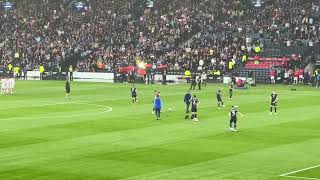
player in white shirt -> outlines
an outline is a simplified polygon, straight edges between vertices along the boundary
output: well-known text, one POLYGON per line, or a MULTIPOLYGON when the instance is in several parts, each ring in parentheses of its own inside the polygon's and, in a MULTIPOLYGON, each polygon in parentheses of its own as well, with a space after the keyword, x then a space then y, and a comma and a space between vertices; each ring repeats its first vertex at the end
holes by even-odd
POLYGON ((2 77, 1 82, 1 93, 2 95, 6 94, 5 79, 6 81, 5 77, 2 77))
POLYGON ((9 88, 8 86, 9 89, 7 89, 11 92, 9 93, 12 94, 14 93, 15 82, 15 79, 13 78, 12 78, 8 79, 9 88))
POLYGON ((9 92, 10 87, 8 86, 10 86, 9 79, 7 76, 5 79, 5 91, 7 95, 9 92))

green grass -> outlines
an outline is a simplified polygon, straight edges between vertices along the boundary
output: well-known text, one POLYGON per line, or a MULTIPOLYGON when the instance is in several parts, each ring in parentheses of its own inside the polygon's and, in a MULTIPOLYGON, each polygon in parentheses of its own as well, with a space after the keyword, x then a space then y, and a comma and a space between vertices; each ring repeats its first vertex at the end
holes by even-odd
MULTIPOLYGON (((72 82, 72 100, 64 100, 64 82, 54 81, 17 81, 16 86, 16 95, 0 96, 0 179, 8 180, 13 179, 64 179, 73 180, 86 179, 167 180, 231 180, 235 179, 266 180, 287 180, 293 178, 278 175, 320 164, 320 120, 320 91, 309 87, 298 86, 296 91, 290 91, 290 87, 279 85, 272 86, 260 85, 244 90, 236 90, 232 101, 227 98, 227 86, 220 84, 212 84, 200 91, 194 91, 201 102, 199 109, 199 123, 184 120, 184 110, 183 97, 188 87, 187 85, 170 85, 166 86, 150 85, 138 85, 139 104, 131 104, 128 84, 84 83, 72 82), (231 105, 239 105, 239 109, 245 116, 239 119, 238 132, 232 133, 228 131, 228 111, 231 105), (164 109, 161 121, 157 121, 151 113, 154 90, 160 90, 164 103, 164 109), (279 95, 279 111, 277 116, 270 116, 268 112, 271 90, 276 89, 279 95), (226 109, 217 110, 215 92, 219 85, 223 87, 226 109), (166 110, 172 108, 171 112, 166 110)), ((303 177, 320 178, 320 169, 318 168, 294 174, 303 177)))
POLYGON ((317 178, 320 179, 319 176, 320 178, 320 167, 315 167, 317 168, 314 168, 307 170, 292 174, 293 175, 297 177, 313 178, 317 178))

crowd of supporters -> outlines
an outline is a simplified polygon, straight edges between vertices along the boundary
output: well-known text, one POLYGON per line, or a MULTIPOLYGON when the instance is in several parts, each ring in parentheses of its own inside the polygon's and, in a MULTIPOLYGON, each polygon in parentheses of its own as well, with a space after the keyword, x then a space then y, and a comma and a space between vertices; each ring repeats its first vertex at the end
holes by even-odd
POLYGON ((184 0, 154 0, 152 6, 143 0, 135 0, 131 1, 121 0, 108 1, 104 0, 86 0, 82 9, 76 9, 72 5, 75 1, 67 0, 28 0, 15 2, 16 7, 12 10, 0 10, 0 67, 5 69, 10 63, 30 70, 44 66, 47 71, 51 70, 56 71, 58 67, 73 65, 76 71, 113 71, 122 66, 137 65, 137 61, 156 65, 167 64, 170 69, 183 70, 187 69, 198 70, 219 70, 224 72, 231 68, 230 65, 242 63, 243 57, 256 53, 256 48, 263 48, 266 44, 274 46, 320 46, 319 6, 320 2, 316 0, 265 0, 262 8, 254 7, 251 1, 237 0, 184 0))

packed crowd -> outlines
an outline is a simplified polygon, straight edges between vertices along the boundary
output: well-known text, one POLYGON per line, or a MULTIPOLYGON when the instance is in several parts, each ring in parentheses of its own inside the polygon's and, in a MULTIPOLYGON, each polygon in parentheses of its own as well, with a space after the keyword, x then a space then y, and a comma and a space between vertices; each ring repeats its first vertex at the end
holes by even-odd
POLYGON ((249 2, 229 0, 201 0, 197 1, 189 0, 182 1, 176 0, 155 0, 152 7, 142 0, 135 0, 131 1, 119 0, 108 1, 102 0, 85 0, 83 9, 71 9, 73 1, 69 0, 42 1, 34 0, 16 1, 16 9, 9 11, 0 10, 0 51, 1 67, 5 68, 10 63, 30 69, 35 69, 42 65, 48 70, 54 70, 58 65, 67 67, 71 64, 75 66, 75 71, 114 71, 117 67, 131 65, 136 66, 138 61, 157 65, 168 64, 170 69, 182 69, 211 70, 218 69, 222 71, 227 71, 229 62, 240 62, 244 54, 251 55, 256 47, 264 47, 268 39, 273 46, 320 46, 319 6, 320 2, 316 0, 265 0, 264 7, 256 8, 249 2))

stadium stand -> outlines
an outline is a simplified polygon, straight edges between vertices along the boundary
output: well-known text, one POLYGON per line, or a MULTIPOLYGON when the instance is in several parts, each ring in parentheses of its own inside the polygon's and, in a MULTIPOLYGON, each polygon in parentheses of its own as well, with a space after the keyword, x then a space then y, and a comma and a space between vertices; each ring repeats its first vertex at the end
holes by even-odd
POLYGON ((301 53, 320 46, 320 29, 319 22, 320 12, 319 8, 320 4, 318 0, 265 0, 263 6, 256 9, 251 2, 242 0, 235 1, 231 0, 203 0, 197 1, 159 0, 153 1, 151 5, 141 0, 128 1, 120 0, 108 1, 100 0, 82 1, 83 5, 73 1, 67 0, 47 1, 26 0, 28 1, 16 1, 14 10, 4 10, 0 12, 1 33, 0 55, 2 68, 6 69, 11 62, 16 66, 25 67, 31 70, 43 65, 47 71, 56 71, 61 65, 66 72, 69 65, 74 65, 76 71, 107 72, 117 71, 119 67, 136 66, 141 62, 157 65, 167 64, 170 70, 181 70, 190 69, 194 71, 213 70, 219 70, 224 74, 243 66, 247 69, 269 69, 273 66, 281 66, 284 61, 263 61, 257 64, 249 59, 258 56, 268 58, 290 58, 292 54, 299 54, 303 60, 307 58, 301 53), (247 57, 248 61, 242 61, 243 54, 247 57), (287 51, 280 49, 287 47, 287 51), (256 53, 256 48, 261 49, 256 53), (230 62, 235 64, 230 67, 230 62))

